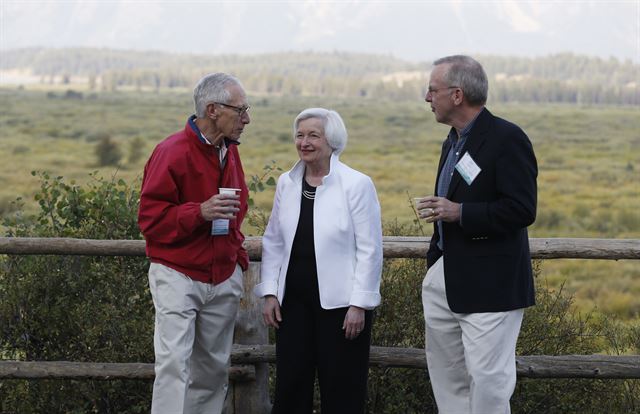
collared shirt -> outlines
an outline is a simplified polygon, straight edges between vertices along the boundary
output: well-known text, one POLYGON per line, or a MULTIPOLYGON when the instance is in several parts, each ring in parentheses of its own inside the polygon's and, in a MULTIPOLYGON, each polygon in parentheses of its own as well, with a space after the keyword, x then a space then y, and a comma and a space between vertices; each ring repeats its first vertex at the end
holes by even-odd
MULTIPOLYGON (((196 115, 192 115, 189 119, 189 124, 194 131, 199 137, 200 141, 208 145, 213 145, 209 140, 199 129, 195 122, 196 115)), ((221 169, 223 169, 226 161, 226 156, 228 149, 226 140, 223 140, 222 144, 216 147, 218 153, 220 165, 221 169)))
MULTIPOLYGON (((478 116, 482 111, 482 110, 460 131, 459 136, 455 128, 451 128, 447 139, 451 142, 449 151, 441 172, 437 185, 437 196, 446 198, 450 183, 455 170, 455 166, 459 159, 463 148, 474 124, 478 116)), ((443 251, 443 234, 442 221, 438 219, 437 223, 439 235, 440 236, 437 244, 441 251, 443 251)))

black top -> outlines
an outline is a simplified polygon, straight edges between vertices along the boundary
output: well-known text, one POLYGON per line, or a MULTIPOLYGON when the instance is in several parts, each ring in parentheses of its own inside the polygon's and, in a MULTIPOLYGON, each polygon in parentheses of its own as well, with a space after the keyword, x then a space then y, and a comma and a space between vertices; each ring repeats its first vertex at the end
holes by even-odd
POLYGON ((316 262, 314 243, 313 216, 313 210, 316 187, 311 186, 303 178, 301 204, 300 213, 297 228, 292 247, 286 279, 284 301, 283 305, 286 304, 287 297, 295 297, 311 303, 309 304, 319 304, 319 297, 316 262))

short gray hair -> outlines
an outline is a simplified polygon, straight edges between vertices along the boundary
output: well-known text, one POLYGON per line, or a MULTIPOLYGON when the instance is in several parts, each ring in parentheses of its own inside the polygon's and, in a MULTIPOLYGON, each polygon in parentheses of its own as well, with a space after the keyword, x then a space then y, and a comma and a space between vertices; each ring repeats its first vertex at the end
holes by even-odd
POLYGON ((469 56, 461 55, 452 55, 437 60, 432 64, 435 66, 446 64, 450 65, 449 69, 444 75, 444 80, 450 86, 455 86, 461 88, 468 103, 472 105, 485 105, 488 95, 488 82, 486 74, 481 64, 469 56))
POLYGON ((233 84, 242 86, 239 80, 233 76, 223 73, 214 73, 205 76, 198 82, 194 89, 194 93, 195 113, 198 118, 202 118, 206 117, 206 107, 213 102, 228 103, 230 98, 230 94, 226 87, 233 84))
POLYGON ((293 127, 294 139, 296 135, 300 121, 312 118, 320 119, 323 124, 324 134, 330 147, 332 148, 334 153, 339 154, 343 151, 346 146, 348 135, 345 125, 340 115, 335 111, 322 108, 309 108, 302 111, 294 120, 293 127))

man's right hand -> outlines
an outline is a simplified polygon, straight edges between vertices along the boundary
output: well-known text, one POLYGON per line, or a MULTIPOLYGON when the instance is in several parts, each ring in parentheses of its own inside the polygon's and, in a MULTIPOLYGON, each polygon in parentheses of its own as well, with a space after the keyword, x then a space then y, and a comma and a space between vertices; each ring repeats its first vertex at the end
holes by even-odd
POLYGON ((279 322, 282 322, 282 320, 279 301, 275 295, 269 295, 265 297, 263 308, 263 315, 264 321, 267 326, 271 326, 275 328, 279 328, 279 322))
POLYGON ((211 221, 215 219, 234 219, 236 214, 239 210, 240 203, 238 194, 218 194, 203 202, 200 206, 201 214, 204 219, 208 221, 211 221))

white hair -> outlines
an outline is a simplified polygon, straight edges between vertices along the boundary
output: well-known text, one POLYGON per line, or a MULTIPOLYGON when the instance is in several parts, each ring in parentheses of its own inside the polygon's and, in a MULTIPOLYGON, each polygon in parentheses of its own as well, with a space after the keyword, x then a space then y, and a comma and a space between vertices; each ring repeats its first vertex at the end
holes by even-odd
POLYGON ((341 116, 335 111, 322 108, 309 108, 302 111, 295 119, 293 123, 293 134, 295 139, 300 121, 308 119, 315 118, 321 120, 323 124, 324 134, 330 147, 332 148, 334 153, 339 154, 343 151, 346 146, 348 136, 346 128, 341 116))
POLYGON ((205 76, 198 82, 194 89, 194 93, 195 113, 198 118, 206 118, 206 106, 214 102, 224 103, 228 103, 230 98, 230 94, 227 87, 234 84, 242 87, 242 86, 239 80, 233 76, 223 73, 214 73, 205 76))

